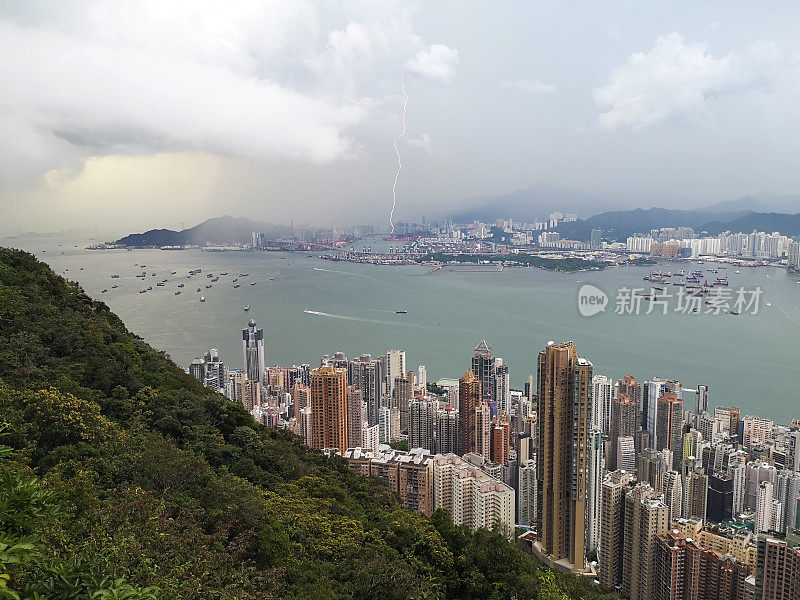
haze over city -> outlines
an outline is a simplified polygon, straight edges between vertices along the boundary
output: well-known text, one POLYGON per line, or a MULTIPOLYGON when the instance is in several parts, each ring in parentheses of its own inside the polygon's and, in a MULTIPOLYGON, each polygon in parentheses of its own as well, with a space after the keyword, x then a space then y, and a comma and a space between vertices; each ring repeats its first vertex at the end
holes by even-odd
POLYGON ((537 195, 578 193, 596 200, 598 207, 699 207, 751 194, 799 194, 800 108, 800 7, 792 3, 713 2, 560 4, 537 2, 462 3, 288 2, 194 3, 189 14, 183 4, 158 2, 68 3, 42 2, 0 3, 0 130, 0 197, 6 233, 92 226, 127 230, 188 226, 225 213, 275 222, 387 224, 396 160, 393 143, 401 128, 402 76, 408 93, 407 135, 398 143, 404 166, 398 185, 398 219, 447 216, 470 206, 470 200, 532 187, 537 195))

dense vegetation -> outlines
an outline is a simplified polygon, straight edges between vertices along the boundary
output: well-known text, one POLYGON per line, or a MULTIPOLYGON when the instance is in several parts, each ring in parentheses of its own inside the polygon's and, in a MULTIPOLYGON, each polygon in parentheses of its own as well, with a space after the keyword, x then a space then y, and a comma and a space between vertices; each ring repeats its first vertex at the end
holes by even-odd
POLYGON ((597 592, 577 579, 540 569, 528 552, 487 529, 474 533, 453 525, 446 512, 429 519, 401 509, 393 495, 375 481, 356 475, 341 458, 328 458, 303 446, 295 436, 256 424, 243 408, 201 386, 163 355, 132 334, 104 304, 87 297, 77 285, 63 280, 29 254, 0 248, 0 532, 0 598, 132 600, 167 599, 360 598, 596 598, 597 592))
POLYGON ((487 263, 534 267, 549 270, 567 272, 572 272, 586 270, 600 270, 611 266, 610 262, 578 258, 567 258, 559 259, 543 257, 526 253, 506 254, 449 254, 438 252, 428 254, 420 258, 418 262, 436 261, 442 263, 487 263))

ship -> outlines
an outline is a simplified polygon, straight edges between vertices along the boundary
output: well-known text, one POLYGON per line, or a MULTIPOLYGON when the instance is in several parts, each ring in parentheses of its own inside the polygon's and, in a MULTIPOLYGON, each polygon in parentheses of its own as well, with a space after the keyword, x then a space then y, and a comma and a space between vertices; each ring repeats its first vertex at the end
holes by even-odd
POLYGON ((106 289, 104 289, 100 291, 102 292, 100 293, 105 293, 109 290, 106 289))
POLYGON ((240 284, 234 284, 233 287, 235 289, 240 287, 240 284))
POLYGON ((205 302, 205 298, 206 297, 202 296, 201 295, 200 302, 205 302))
POLYGON ((252 286, 256 285, 256 282, 251 282, 250 285, 252 286))
POLYGON ((115 283, 113 286, 112 284, 112 289, 116 289, 118 287, 115 283))
POLYGON ((181 291, 179 290, 175 292, 174 295, 176 295, 176 296, 181 294, 181 291))
POLYGON ((205 287, 207 288, 205 289, 208 289, 212 287, 212 285, 211 284, 207 284, 205 287))
POLYGON ((180 284, 178 284, 179 289, 180 288, 183 288, 184 286, 184 284, 182 283, 180 284))
POLYGON ((112 277, 110 278, 114 279, 118 279, 120 278, 119 274, 115 274, 110 276, 112 277))
POLYGON ((243 307, 244 312, 245 311, 249 311, 250 309, 250 305, 248 304, 243 307))
POLYGON ((408 311, 406 310, 395 310, 396 314, 407 314, 408 311))

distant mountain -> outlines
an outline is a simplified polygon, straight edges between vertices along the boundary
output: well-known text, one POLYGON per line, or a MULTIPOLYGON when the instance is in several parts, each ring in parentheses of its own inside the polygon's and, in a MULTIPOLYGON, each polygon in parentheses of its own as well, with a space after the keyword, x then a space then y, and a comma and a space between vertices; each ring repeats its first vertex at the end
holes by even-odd
POLYGON ((800 195, 787 195, 763 193, 758 193, 731 200, 724 201, 713 204, 703 209, 709 211, 744 211, 762 213, 780 213, 793 214, 800 213, 800 195))
POLYGON ((658 208, 617 211, 607 212, 574 222, 560 223, 557 229, 562 238, 589 241, 592 229, 603 229, 605 239, 621 241, 635 234, 647 234, 650 230, 663 227, 692 227, 698 234, 705 232, 713 236, 725 231, 740 232, 750 232, 754 230, 770 232, 776 231, 792 237, 800 235, 800 214, 772 213, 760 213, 740 211, 715 212, 708 209, 700 210, 678 210, 658 208))
POLYGON ((461 204, 471 204, 471 207, 449 217, 457 222, 471 222, 476 221, 490 222, 500 219, 512 219, 516 221, 524 221, 545 220, 552 212, 574 213, 584 218, 605 211, 631 208, 632 205, 609 194, 594 194, 573 190, 563 189, 542 185, 538 185, 502 195, 479 198, 467 201, 461 204))
POLYGON ((250 241, 252 232, 262 232, 267 239, 274 239, 291 232, 290 227, 272 224, 240 218, 235 218, 226 215, 222 217, 209 219, 194 227, 180 231, 165 229, 155 229, 142 233, 129 235, 117 240, 115 244, 133 247, 170 246, 191 245, 202 245, 206 243, 245 243, 250 241))
POLYGON ((623 211, 611 211, 592 216, 587 219, 569 223, 561 223, 557 229, 563 238, 589 240, 592 228, 603 229, 606 238, 611 239, 623 240, 636 233, 647 234, 651 229, 663 227, 690 227, 697 228, 698 225, 712 221, 721 223, 739 218, 747 214, 742 212, 717 212, 705 210, 686 210, 655 208, 623 211))
POLYGON ((711 236, 727 231, 748 233, 754 230, 768 232, 777 231, 785 235, 792 237, 800 236, 800 214, 772 213, 750 213, 728 222, 712 221, 708 222, 696 228, 696 232, 707 231, 711 236))

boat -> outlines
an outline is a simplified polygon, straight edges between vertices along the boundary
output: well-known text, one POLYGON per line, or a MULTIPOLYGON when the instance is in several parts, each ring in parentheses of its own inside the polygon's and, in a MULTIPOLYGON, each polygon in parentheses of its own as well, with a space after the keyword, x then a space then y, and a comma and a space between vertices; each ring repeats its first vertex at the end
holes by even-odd
POLYGON ((205 289, 208 289, 212 287, 212 285, 211 284, 207 284, 205 287, 207 288, 205 289))
POLYGON ((211 279, 211 282, 217 282, 219 279, 219 277, 215 277, 211 279))
POLYGON ((211 278, 213 277, 213 273, 210 273, 206 275, 208 277, 206 278, 211 278))
POLYGON ((201 295, 200 302, 205 302, 205 298, 206 297, 202 296, 201 295))
POLYGON ((150 291, 152 290, 152 286, 148 286, 147 290, 150 291))
POLYGON ((736 274, 740 274, 740 271, 738 270, 735 271, 736 274))
POLYGON ((227 272, 223 272, 219 274, 222 276, 227 276, 228 274, 227 272))
POLYGON ((240 287, 240 284, 234 284, 233 287, 235 289, 240 287))
POLYGON ((114 279, 118 279, 120 278, 119 274, 115 274, 110 276, 112 277, 110 278, 114 279))
POLYGON ((408 311, 406 310, 395 310, 396 314, 407 314, 408 311))
POLYGON ((249 311, 250 309, 250 305, 248 304, 249 305, 245 305, 243 308, 244 311, 249 311))
POLYGON ((145 289, 143 289, 138 293, 142 294, 147 292, 147 290, 145 289))
POLYGON ((100 291, 102 292, 100 293, 105 293, 109 290, 106 289, 104 289, 100 291))
POLYGON ((162 282, 160 282, 156 284, 158 288, 159 287, 163 287, 166 285, 162 282))
POLYGON ((274 278, 269 278, 270 281, 274 281, 274 278))
POLYGON ((181 294, 181 291, 179 290, 175 292, 174 295, 176 295, 176 296, 181 294))
POLYGON ((112 289, 116 289, 118 287, 115 283, 115 285, 112 285, 112 289))
POLYGON ((250 285, 252 286, 256 285, 256 282, 251 282, 250 285))
POLYGON ((184 287, 184 285, 182 282, 180 285, 179 283, 177 287, 182 288, 184 287))
POLYGON ((171 274, 174 275, 176 274, 176 271, 172 271, 171 274))
POLYGON ((248 273, 241 273, 240 272, 239 277, 246 277, 250 274, 248 273))
POLYGON ((201 292, 201 288, 197 288, 196 292, 197 290, 197 292, 201 292))

